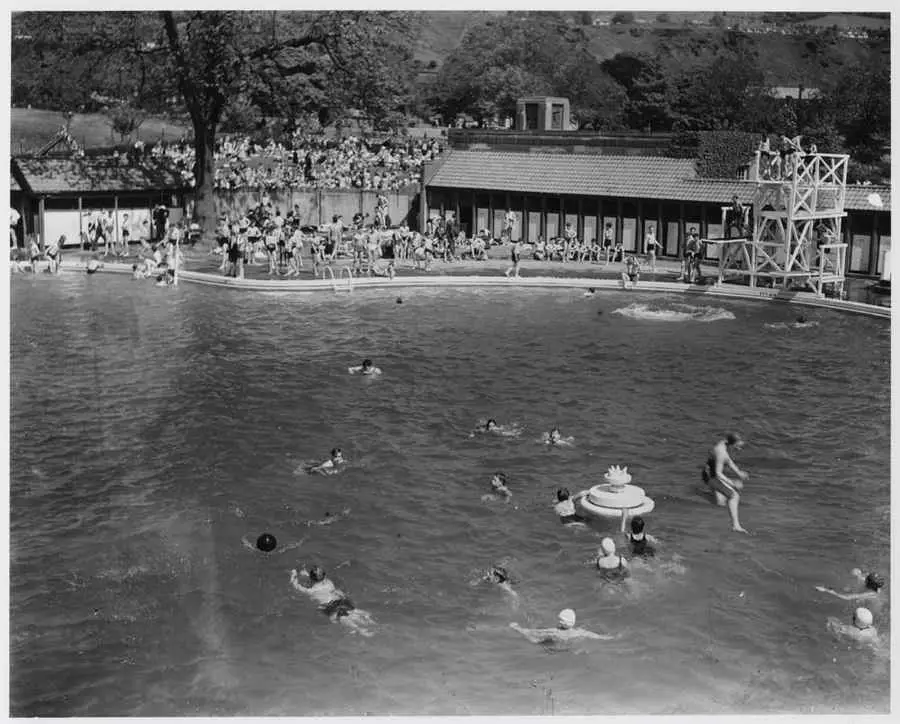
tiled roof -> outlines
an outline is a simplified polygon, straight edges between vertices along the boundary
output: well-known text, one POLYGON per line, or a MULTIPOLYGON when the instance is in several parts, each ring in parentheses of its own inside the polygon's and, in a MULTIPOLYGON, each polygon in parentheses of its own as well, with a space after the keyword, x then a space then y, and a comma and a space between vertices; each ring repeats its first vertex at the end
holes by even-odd
POLYGON ((755 188, 752 183, 739 181, 701 181, 697 178, 694 160, 652 156, 621 156, 590 154, 509 153, 452 150, 429 182, 432 186, 560 195, 577 195, 642 198, 681 201, 729 202, 736 192, 741 201, 750 202, 755 188))
MULTIPOLYGON (((750 181, 698 178, 694 160, 652 156, 620 156, 593 154, 529 153, 451 150, 426 181, 428 186, 541 194, 595 196, 653 199, 698 203, 730 203, 735 194, 742 203, 752 203, 756 184, 750 181)), ((869 194, 878 193, 884 202, 883 210, 890 211, 890 187, 847 186, 845 207, 850 210, 876 209, 866 201, 869 194)))
POLYGON ((846 189, 845 205, 845 209, 852 210, 873 210, 890 211, 891 205, 891 190, 889 186, 866 186, 848 185, 846 189), (870 203, 869 198, 873 194, 877 194, 881 199, 883 206, 879 207, 870 203))
POLYGON ((177 175, 164 166, 151 160, 135 163, 125 162, 112 158, 49 158, 19 157, 12 160, 17 167, 28 191, 37 194, 77 193, 104 193, 138 191, 175 190, 183 188, 184 184, 177 175))

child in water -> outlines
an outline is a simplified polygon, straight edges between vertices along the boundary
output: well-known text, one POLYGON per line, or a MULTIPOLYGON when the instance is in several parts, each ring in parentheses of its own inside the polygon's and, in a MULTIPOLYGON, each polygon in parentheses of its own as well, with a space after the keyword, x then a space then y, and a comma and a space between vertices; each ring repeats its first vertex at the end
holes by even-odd
POLYGON ((566 488, 562 488, 557 491, 557 502, 554 506, 554 510, 563 524, 581 523, 585 520, 577 514, 574 504, 574 500, 570 496, 570 491, 566 488))
POLYGON ((308 472, 313 473, 317 472, 325 474, 333 474, 337 471, 338 467, 346 463, 340 448, 332 449, 330 458, 316 465, 309 468, 308 472))
POLYGON ((655 547, 659 542, 652 536, 644 532, 645 523, 642 517, 637 516, 631 520, 631 533, 626 536, 631 547, 632 555, 642 557, 653 557, 655 554, 655 547))
POLYGON ((383 374, 379 367, 374 367, 372 361, 369 359, 365 359, 360 366, 348 367, 348 373, 353 374, 360 373, 364 375, 371 375, 375 376, 383 374))
POLYGON ((507 485, 507 478, 504 473, 498 472, 493 475, 491 481, 492 494, 487 494, 481 497, 483 502, 498 500, 502 496, 507 503, 512 499, 512 494, 507 485))

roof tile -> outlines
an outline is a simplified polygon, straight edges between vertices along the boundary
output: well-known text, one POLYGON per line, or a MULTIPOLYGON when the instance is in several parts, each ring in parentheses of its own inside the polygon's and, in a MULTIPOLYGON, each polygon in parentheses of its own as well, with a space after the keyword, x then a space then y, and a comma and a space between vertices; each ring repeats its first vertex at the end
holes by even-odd
POLYGON ((18 168, 28 189, 34 194, 80 193, 103 193, 137 191, 174 190, 182 189, 185 185, 178 176, 165 166, 150 159, 134 163, 126 163, 114 158, 51 158, 17 157, 12 161, 18 168))
MULTIPOLYGON (((698 178, 694 160, 654 156, 496 152, 452 150, 447 154, 428 182, 430 186, 559 195, 579 195, 641 198, 700 203, 730 203, 735 194, 743 204, 752 202, 756 186, 752 181, 698 178)), ((881 196, 884 210, 890 210, 890 189, 885 187, 848 186, 845 207, 850 210, 877 209, 866 200, 873 191, 881 196)))

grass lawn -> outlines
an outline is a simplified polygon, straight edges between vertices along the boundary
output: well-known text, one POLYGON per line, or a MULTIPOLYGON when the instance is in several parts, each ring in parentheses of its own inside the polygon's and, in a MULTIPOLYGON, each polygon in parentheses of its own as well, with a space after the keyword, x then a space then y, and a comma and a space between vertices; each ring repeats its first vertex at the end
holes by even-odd
MULTIPOLYGON (((11 108, 11 153, 16 154, 36 150, 53 138, 65 121, 64 115, 60 112, 34 109, 11 108)), ((108 147, 118 143, 118 137, 112 131, 106 117, 101 114, 75 114, 70 127, 70 131, 75 139, 87 148, 108 147)), ((170 141, 180 139, 188 130, 187 126, 163 119, 151 118, 142 123, 137 135, 146 142, 154 142, 163 138, 170 141)))

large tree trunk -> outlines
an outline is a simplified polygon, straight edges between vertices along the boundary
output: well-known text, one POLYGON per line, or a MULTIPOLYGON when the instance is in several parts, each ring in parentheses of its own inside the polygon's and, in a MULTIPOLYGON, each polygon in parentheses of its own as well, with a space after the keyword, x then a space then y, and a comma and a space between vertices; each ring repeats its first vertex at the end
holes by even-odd
POLYGON ((195 163, 194 172, 195 178, 194 201, 194 219, 200 226, 202 230, 202 240, 214 243, 215 231, 217 219, 216 212, 216 201, 214 189, 215 168, 214 163, 214 148, 215 130, 210 128, 206 123, 193 122, 194 130, 195 163))

